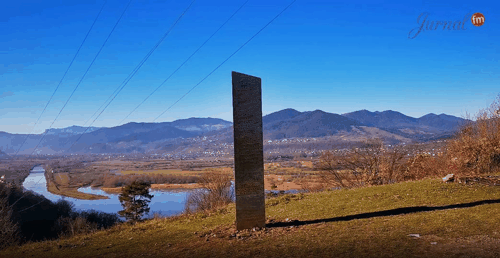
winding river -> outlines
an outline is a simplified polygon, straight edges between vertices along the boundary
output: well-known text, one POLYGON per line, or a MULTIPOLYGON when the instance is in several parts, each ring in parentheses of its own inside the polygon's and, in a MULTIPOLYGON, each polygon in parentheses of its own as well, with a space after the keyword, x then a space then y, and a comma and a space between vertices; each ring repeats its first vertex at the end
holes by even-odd
MULTIPOLYGON (((79 188, 78 191, 106 196, 110 199, 92 200, 82 200, 53 194, 47 191, 43 167, 37 166, 30 171, 30 175, 24 181, 23 186, 25 189, 30 190, 42 195, 53 202, 63 199, 67 200, 73 203, 76 210, 94 210, 109 213, 116 213, 123 209, 118 199, 118 194, 109 194, 99 189, 92 189, 90 186, 88 187, 79 188)), ((185 202, 189 191, 149 191, 155 197, 153 197, 149 206, 150 208, 150 217, 153 213, 157 213, 163 216, 169 216, 181 213, 184 209, 185 202)))

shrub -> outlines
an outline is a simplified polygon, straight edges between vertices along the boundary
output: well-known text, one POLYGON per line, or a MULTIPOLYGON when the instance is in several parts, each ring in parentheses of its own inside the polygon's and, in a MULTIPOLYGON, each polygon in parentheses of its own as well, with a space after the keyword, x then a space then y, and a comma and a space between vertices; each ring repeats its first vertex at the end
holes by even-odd
POLYGON ((57 209, 57 213, 59 217, 69 217, 72 215, 74 208, 74 204, 64 199, 62 199, 53 204, 55 205, 55 209, 57 209))
POLYGON ((234 200, 234 193, 231 187, 231 176, 228 174, 214 170, 209 170, 200 177, 199 182, 203 189, 197 190, 190 193, 186 201, 185 208, 185 213, 192 213, 202 211, 208 211, 220 208, 230 203, 234 200))
POLYGON ((74 218, 70 217, 61 217, 57 219, 54 225, 54 230, 59 233, 58 236, 62 238, 63 237, 71 237, 80 234, 89 233, 94 231, 98 229, 96 225, 87 221, 85 218, 79 216, 74 218))
POLYGON ((12 215, 13 211, 11 206, 9 204, 8 200, 10 193, 8 187, 3 187, 0 190, 0 240, 1 238, 0 245, 0 250, 10 246, 18 244, 20 241, 20 230, 17 224, 12 221, 12 215))
POLYGON ((314 165, 316 169, 321 171, 320 177, 324 180, 323 181, 329 185, 338 186, 344 187, 353 186, 354 183, 349 176, 339 170, 342 169, 342 157, 335 155, 329 151, 325 151, 320 157, 318 162, 314 165))
POLYGON ((91 210, 89 211, 82 211, 78 213, 77 214, 78 217, 82 217, 90 223, 94 225, 100 230, 109 228, 119 223, 120 219, 118 215, 103 212, 99 211, 91 210))
POLYGON ((74 212, 72 203, 65 200, 60 200, 54 203, 42 196, 13 185, 0 184, 0 248, 4 248, 8 246, 23 243, 27 241, 34 241, 52 239, 59 237, 91 232, 100 229, 111 227, 120 221, 116 214, 109 214, 94 211, 74 212))
POLYGON ((351 153, 343 153, 339 155, 335 155, 328 151, 323 153, 320 157, 319 161, 315 164, 315 168, 323 172, 319 175, 327 184, 339 187, 353 187, 365 185, 377 185, 389 183, 393 183, 402 179, 404 171, 404 160, 405 156, 408 152, 403 146, 397 146, 389 149, 384 147, 383 142, 379 139, 365 141, 367 142, 360 148, 353 148, 351 153))
MULTIPOLYGON (((71 211, 67 216, 62 216, 57 219, 54 224, 53 230, 58 233, 58 237, 71 237, 80 234, 90 233, 95 231, 109 228, 119 223, 120 221, 119 217, 115 214, 110 214, 93 210, 88 211, 75 212, 71 211)), ((62 201, 59 201, 57 204, 62 201)))
POLYGON ((273 190, 277 188, 276 180, 273 179, 275 178, 268 178, 269 184, 271 185, 271 189, 273 190))
POLYGON ((429 154, 425 153, 419 153, 414 156, 410 157, 407 161, 405 165, 405 170, 402 176, 403 181, 413 180, 417 180, 422 179, 427 177, 440 175, 447 172, 446 171, 444 163, 445 161, 445 156, 440 156, 434 157, 429 154))

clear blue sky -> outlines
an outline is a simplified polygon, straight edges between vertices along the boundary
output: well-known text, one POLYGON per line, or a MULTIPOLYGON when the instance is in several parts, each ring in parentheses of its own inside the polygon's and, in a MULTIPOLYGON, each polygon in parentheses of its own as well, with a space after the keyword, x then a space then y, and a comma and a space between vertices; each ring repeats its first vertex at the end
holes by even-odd
MULTIPOLYGON (((192 117, 215 117, 232 121, 231 70, 261 77, 263 82, 263 113, 267 114, 286 108, 294 108, 300 111, 321 110, 339 114, 364 109, 372 111, 396 110, 410 116, 419 117, 428 113, 443 113, 460 116, 486 108, 500 92, 500 5, 498 1, 427 1, 410 3, 406 1, 347 1, 343 2, 299 0, 266 29, 206 80, 157 121, 168 121, 192 117), (460 30, 424 30, 412 40, 408 37, 411 30, 420 26, 416 20, 425 11, 430 21, 466 21, 460 30), (471 14, 482 12, 486 19, 483 26, 477 27, 471 23, 471 14)), ((1 1, 0 17, 0 130, 12 133, 29 133, 67 67, 104 1, 27 1, 1 1)), ((53 127, 58 128, 84 124, 120 84, 188 5, 190 1, 134 0, 86 77, 53 127)), ((229 17, 244 1, 198 0, 93 126, 115 126, 175 69, 229 17)), ((150 99, 124 122, 150 122, 203 78, 287 5, 291 0, 264 1, 250 0, 246 6, 202 49, 150 99)), ((109 0, 76 60, 35 130, 37 134, 48 128, 103 42, 128 1, 109 0)))

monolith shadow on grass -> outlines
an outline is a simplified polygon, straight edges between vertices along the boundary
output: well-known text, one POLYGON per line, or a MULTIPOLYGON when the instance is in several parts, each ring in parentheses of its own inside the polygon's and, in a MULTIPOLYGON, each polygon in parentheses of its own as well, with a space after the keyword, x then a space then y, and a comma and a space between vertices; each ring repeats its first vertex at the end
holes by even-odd
POLYGON ((273 227, 282 227, 297 226, 313 224, 330 222, 347 221, 358 219, 364 219, 389 216, 410 214, 412 213, 433 211, 453 209, 462 208, 468 208, 488 204, 495 204, 500 203, 500 199, 494 199, 490 200, 485 200, 466 203, 448 205, 438 206, 420 206, 406 207, 387 210, 381 211, 364 213, 352 215, 330 218, 311 220, 299 221, 301 220, 293 220, 289 222, 276 222, 267 224, 266 227, 272 228, 273 227))

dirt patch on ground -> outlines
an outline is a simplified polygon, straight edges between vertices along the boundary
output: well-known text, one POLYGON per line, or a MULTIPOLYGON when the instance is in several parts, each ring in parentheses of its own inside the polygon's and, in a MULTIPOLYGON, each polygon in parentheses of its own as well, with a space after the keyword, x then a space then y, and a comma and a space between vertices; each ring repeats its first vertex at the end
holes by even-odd
POLYGON ((285 176, 277 175, 265 175, 264 186, 266 190, 285 190, 283 191, 290 190, 298 190, 303 188, 295 182, 287 182, 287 180, 285 176))
POLYGON ((111 188, 105 187, 103 187, 100 189, 109 194, 117 194, 121 193, 121 189, 122 189, 121 187, 111 188))
POLYGON ((321 186, 321 184, 311 178, 300 180, 299 181, 295 180, 291 180, 291 177, 289 176, 271 174, 269 175, 265 175, 265 190, 276 190, 280 191, 295 190, 305 190, 321 186))
POLYGON ((469 185, 478 184, 493 186, 500 186, 500 176, 465 176, 463 177, 459 177, 457 178, 457 182, 469 185))

